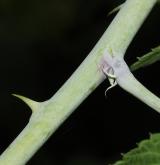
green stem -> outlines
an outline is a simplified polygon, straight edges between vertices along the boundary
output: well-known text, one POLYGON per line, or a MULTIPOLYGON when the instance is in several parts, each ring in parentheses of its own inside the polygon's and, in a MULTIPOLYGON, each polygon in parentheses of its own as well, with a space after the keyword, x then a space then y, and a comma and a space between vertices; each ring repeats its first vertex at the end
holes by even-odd
POLYGON ((119 86, 123 87, 122 88, 130 93, 143 102, 158 112, 160 112, 160 99, 150 91, 137 80, 129 70, 129 68, 125 75, 119 78, 118 82, 119 86))
POLYGON ((126 2, 107 30, 94 48, 89 55, 71 77, 60 89, 51 99, 45 102, 41 103, 34 102, 28 99, 22 98, 26 102, 30 105, 33 110, 33 113, 30 120, 28 124, 20 134, 10 146, 3 153, 0 158, 0 165, 21 165, 25 164, 56 130, 64 121, 76 108, 80 104, 105 78, 99 66, 100 62, 106 48, 112 56, 113 54, 123 56, 127 48, 138 30, 156 2, 156 0, 127 0, 126 2))

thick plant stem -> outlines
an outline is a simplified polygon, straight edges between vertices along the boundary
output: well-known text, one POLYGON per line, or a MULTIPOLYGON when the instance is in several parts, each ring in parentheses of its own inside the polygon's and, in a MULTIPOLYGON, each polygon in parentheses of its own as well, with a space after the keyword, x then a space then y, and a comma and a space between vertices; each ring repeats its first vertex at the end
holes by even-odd
POLYGON ((71 77, 60 89, 50 100, 40 103, 33 103, 32 101, 23 99, 30 105, 33 110, 33 113, 30 120, 28 124, 21 133, 9 147, 3 153, 0 158, 0 165, 21 165, 25 164, 56 130, 64 121, 76 108, 80 103, 106 78, 99 67, 100 61, 106 48, 111 55, 123 56, 126 50, 136 33, 156 2, 156 0, 127 0, 126 2, 107 30, 94 48, 89 55, 71 77))

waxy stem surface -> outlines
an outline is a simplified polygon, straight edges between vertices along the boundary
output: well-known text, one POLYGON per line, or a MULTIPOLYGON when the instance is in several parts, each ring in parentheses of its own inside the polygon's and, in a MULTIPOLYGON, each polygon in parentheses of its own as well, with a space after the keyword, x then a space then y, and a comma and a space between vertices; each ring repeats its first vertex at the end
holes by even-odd
MULTIPOLYGON (((136 33, 139 29, 153 7, 156 3, 156 0, 127 0, 122 8, 102 37, 93 49, 85 60, 70 78, 51 99, 42 103, 38 103, 20 96, 18 96, 28 104, 32 109, 33 113, 30 120, 28 124, 20 134, 8 148, 3 153, 0 158, 0 165, 22 165, 26 163, 46 141, 56 130, 64 121, 90 93, 92 93, 97 86, 106 78, 100 68, 99 70, 99 65, 105 51, 107 50, 111 56, 115 55, 123 57, 125 52, 136 33)), ((61 65, 60 61, 58 65, 61 65)))

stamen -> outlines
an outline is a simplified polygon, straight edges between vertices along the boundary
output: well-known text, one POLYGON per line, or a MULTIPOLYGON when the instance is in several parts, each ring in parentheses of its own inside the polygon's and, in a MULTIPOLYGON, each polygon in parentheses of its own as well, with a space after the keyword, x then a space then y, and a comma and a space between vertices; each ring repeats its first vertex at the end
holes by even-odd
POLYGON ((115 80, 113 84, 111 84, 111 86, 106 89, 105 92, 105 98, 107 96, 107 92, 111 89, 117 85, 117 81, 115 80))
POLYGON ((104 65, 102 70, 103 72, 109 80, 111 86, 108 87, 105 91, 105 97, 106 97, 108 90, 109 90, 116 86, 117 85, 116 76, 114 73, 114 71, 112 67, 107 68, 109 67, 105 68, 104 65))

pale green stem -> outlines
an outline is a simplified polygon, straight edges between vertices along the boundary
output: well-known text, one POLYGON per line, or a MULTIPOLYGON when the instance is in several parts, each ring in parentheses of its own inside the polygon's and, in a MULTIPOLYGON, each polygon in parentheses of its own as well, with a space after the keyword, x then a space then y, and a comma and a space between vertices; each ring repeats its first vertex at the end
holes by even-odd
POLYGON ((122 88, 130 93, 136 97, 149 106, 158 112, 160 112, 160 99, 145 87, 138 81, 136 79, 130 71, 128 70, 126 74, 127 75, 122 76, 118 81, 118 83, 122 88))
POLYGON ((114 88, 114 84, 116 84, 117 84, 130 93, 139 99, 146 104, 151 107, 158 112, 160 112, 160 98, 159 98, 142 85, 134 76, 129 69, 128 65, 126 63, 123 58, 124 57, 117 56, 113 57, 109 56, 108 52, 105 52, 105 54, 102 59, 103 61, 103 71, 106 72, 107 72, 108 68, 112 68, 112 77, 110 77, 112 81, 114 79, 115 81, 113 85, 111 82, 111 84, 114 88), (107 65, 104 65, 105 64, 107 65))
MULTIPOLYGON (((138 30, 156 2, 156 0, 127 0, 126 2, 118 14, 109 27, 100 40, 85 60, 71 77, 53 97, 49 100, 45 102, 41 103, 35 103, 31 101, 23 99, 34 108, 33 113, 30 120, 28 124, 21 133, 9 147, 3 153, 0 158, 0 165, 22 165, 26 163, 35 153, 46 141, 64 121, 76 108, 80 103, 106 78, 101 71, 100 62, 105 50, 107 49, 111 55, 118 55, 123 56, 127 48, 138 30)), ((59 67, 62 68, 61 64, 59 61, 59 67)))

